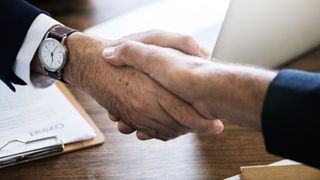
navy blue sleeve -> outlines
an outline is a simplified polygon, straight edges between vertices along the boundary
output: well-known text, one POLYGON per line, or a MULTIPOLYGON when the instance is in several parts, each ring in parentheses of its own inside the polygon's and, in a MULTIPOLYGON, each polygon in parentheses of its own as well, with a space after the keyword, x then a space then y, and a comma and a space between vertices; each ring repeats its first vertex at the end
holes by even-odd
POLYGON ((33 6, 27 2, 23 0, 0 0, 0 22, 1 26, 0 31, 2 42, 1 40, 0 52, 1 56, 0 63, 0 79, 6 84, 13 90, 14 90, 12 83, 24 85, 25 83, 13 73, 13 65, 20 48, 28 30, 35 18, 41 13, 46 13, 33 6))
POLYGON ((293 70, 283 70, 274 79, 268 89, 263 108, 262 117, 262 129, 266 145, 267 151, 275 155, 301 162, 314 167, 320 168, 320 74, 293 70))

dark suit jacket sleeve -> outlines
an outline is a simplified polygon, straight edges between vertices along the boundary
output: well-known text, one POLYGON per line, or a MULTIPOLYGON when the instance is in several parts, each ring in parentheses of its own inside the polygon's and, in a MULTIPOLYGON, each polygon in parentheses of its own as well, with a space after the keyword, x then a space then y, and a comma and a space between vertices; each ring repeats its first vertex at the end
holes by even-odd
POLYGON ((27 2, 23 0, 0 0, 0 20, 1 26, 0 30, 1 38, 0 55, 1 53, 0 64, 0 79, 6 84, 13 90, 14 90, 12 83, 21 84, 26 84, 14 74, 12 70, 15 60, 20 48, 29 28, 36 17, 41 13, 47 13, 33 6, 27 2))
POLYGON ((282 70, 272 82, 268 90, 264 103, 262 118, 262 129, 267 150, 271 153, 282 157, 298 161, 315 167, 320 168, 320 73, 310 73, 301 71, 289 70, 282 70))

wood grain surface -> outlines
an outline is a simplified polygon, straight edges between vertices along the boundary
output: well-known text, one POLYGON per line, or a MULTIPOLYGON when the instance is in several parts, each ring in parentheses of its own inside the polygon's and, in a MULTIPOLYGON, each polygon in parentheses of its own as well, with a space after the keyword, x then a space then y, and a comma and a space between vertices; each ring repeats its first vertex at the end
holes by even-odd
MULTIPOLYGON (((136 139, 134 135, 122 135, 117 130, 116 124, 112 122, 108 119, 107 111, 99 105, 85 93, 75 88, 70 87, 71 92, 85 109, 103 133, 106 139, 103 145, 71 153, 48 158, 0 170, 0 179, 91 179, 194 179, 222 179, 231 176, 240 172, 240 166, 251 165, 268 164, 281 159, 266 153, 263 140, 262 134, 253 130, 236 125, 229 122, 225 121, 225 132, 218 136, 202 135, 190 134, 172 141, 164 142, 154 140, 142 142, 136 139)), ((61 0, 47 0, 45 1, 34 1, 32 2, 48 10, 52 16, 67 25, 80 30, 109 19, 127 11, 145 4, 155 2, 155 0, 72 0, 65 1, 61 0)), ((318 49, 284 66, 313 71, 320 71, 320 50, 318 49)))

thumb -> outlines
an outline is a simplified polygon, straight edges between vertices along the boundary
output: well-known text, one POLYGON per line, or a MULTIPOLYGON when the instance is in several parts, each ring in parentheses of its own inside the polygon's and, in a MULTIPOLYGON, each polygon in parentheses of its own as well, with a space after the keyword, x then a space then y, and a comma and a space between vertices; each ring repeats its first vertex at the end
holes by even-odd
POLYGON ((161 54, 160 49, 152 45, 149 45, 138 42, 132 41, 128 41, 115 47, 113 47, 106 48, 102 51, 102 55, 105 61, 113 65, 118 66, 126 66, 124 65, 130 66, 136 69, 145 73, 150 74, 154 69, 154 67, 162 67, 165 63, 163 59, 157 58, 156 54, 161 54))
POLYGON ((126 65, 120 58, 116 58, 115 55, 115 53, 116 47, 108 47, 104 49, 103 48, 102 54, 102 58, 103 56, 104 60, 111 64, 115 66, 122 66, 126 65))

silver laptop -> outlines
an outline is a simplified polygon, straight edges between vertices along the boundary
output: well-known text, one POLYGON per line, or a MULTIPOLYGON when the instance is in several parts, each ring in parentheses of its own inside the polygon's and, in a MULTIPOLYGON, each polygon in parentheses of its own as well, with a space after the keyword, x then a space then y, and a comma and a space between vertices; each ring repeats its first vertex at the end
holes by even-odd
POLYGON ((228 10, 211 57, 226 61, 247 64, 252 64, 267 67, 276 67, 294 58, 307 51, 320 45, 320 0, 231 0, 228 10))
POLYGON ((139 8, 91 28, 85 32, 96 35, 109 39, 115 39, 128 34, 156 28, 193 35, 202 44, 209 49, 213 49, 212 59, 216 60, 246 64, 251 64, 271 68, 276 67, 317 46, 320 44, 320 0, 213 0, 162 0, 155 3, 139 8))

